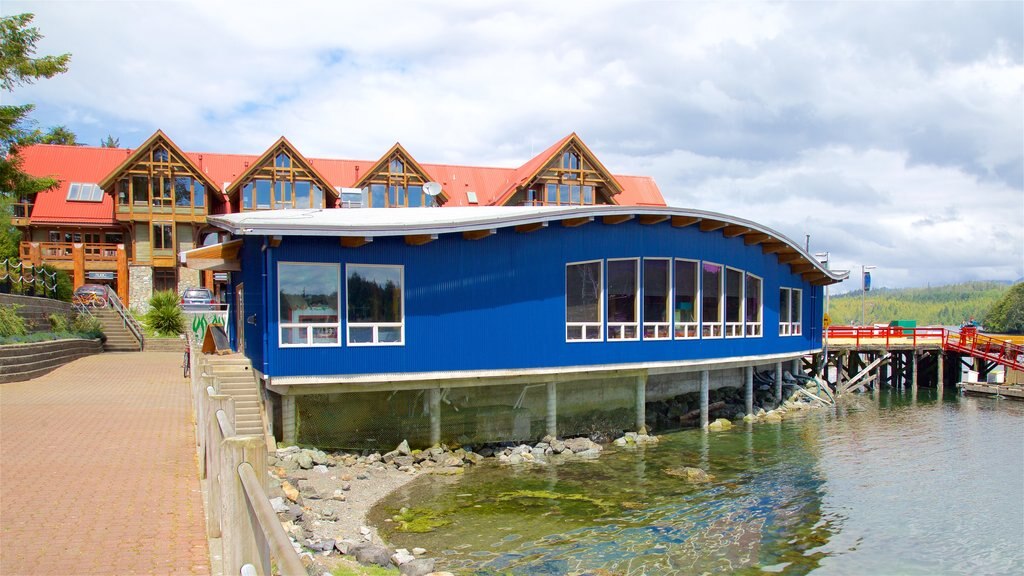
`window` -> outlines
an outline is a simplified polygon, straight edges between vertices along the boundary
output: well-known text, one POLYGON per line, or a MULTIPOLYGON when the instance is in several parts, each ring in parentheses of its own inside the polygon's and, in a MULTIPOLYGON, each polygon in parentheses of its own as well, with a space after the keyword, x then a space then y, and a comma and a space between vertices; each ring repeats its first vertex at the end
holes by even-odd
POLYGON ((732 338, 744 336, 743 297, 744 283, 742 271, 727 267, 725 278, 725 336, 732 338))
POLYGON ((191 192, 192 177, 186 176, 179 176, 174 179, 174 187, 175 205, 179 207, 188 207, 192 205, 191 192))
POLYGON ((639 272, 637 259, 623 259, 621 260, 608 260, 608 280, 607 303, 608 316, 607 335, 608 340, 635 340, 639 338, 638 314, 638 296, 639 272))
POLYGON ((145 176, 132 176, 132 200, 134 204, 144 206, 149 204, 149 178, 145 176))
POLYGON ((153 162, 160 162, 164 163, 169 162, 169 154, 167 150, 163 147, 159 147, 154 150, 153 155, 153 162))
POLYGON ((697 338, 699 334, 699 312, 697 304, 699 300, 698 281, 698 270, 696 261, 676 259, 675 263, 674 302, 674 330, 676 339, 690 339, 697 338))
POLYGON ((59 243, 61 240, 61 233, 58 231, 50 231, 48 234, 48 241, 52 243, 59 243))
POLYGON ((346 268, 348 339, 349 345, 402 345, 404 341, 403 280, 404 270, 403 266, 348 264, 346 268))
POLYGON ((118 205, 127 205, 129 202, 129 192, 130 186, 128 178, 123 178, 117 182, 117 189, 118 205))
POLYGON ((279 342, 280 347, 307 346, 340 346, 340 299, 340 265, 334 264, 280 262, 278 266, 279 342))
POLYGON ((418 172, 413 163, 407 160, 401 152, 395 152, 379 171, 369 174, 365 179, 364 194, 361 200, 362 206, 378 208, 385 207, 429 207, 435 205, 435 198, 424 193, 423 185, 429 180, 418 172))
POLYGON ((744 291, 745 299, 745 324, 746 330, 745 335, 748 337, 760 337, 762 334, 762 308, 761 304, 762 280, 758 277, 751 274, 747 273, 745 277, 745 287, 744 291))
POLYGON ((650 340, 667 339, 671 338, 670 303, 670 259, 647 259, 643 260, 643 299, 644 305, 643 314, 644 318, 643 337, 650 340))
POLYGON ((722 338, 723 311, 722 306, 722 266, 717 264, 704 262, 702 268, 701 283, 702 305, 702 337, 707 338, 722 338))
POLYGON ((571 263, 566 265, 566 341, 602 341, 603 310, 602 304, 603 292, 603 274, 601 261, 588 261, 590 262, 571 263))
POLYGON ((319 180, 311 168, 304 164, 300 156, 282 144, 264 163, 254 166, 246 179, 239 184, 238 190, 242 210, 287 209, 315 209, 324 207, 323 188, 318 184, 319 180))
POLYGON ((178 289, 177 282, 177 268, 173 267, 169 268, 153 268, 153 292, 164 291, 172 291, 177 293, 178 289))
POLYGON ((357 192, 351 189, 344 189, 341 193, 341 204, 343 208, 361 208, 364 204, 363 197, 364 195, 361 191, 357 192))
POLYGON ((204 207, 205 203, 205 186, 200 180, 196 179, 193 181, 194 195, 193 193, 194 206, 198 208, 204 207))
POLYGON ((797 336, 802 334, 802 290, 798 289, 791 289, 791 300, 790 317, 791 327, 790 331, 791 335, 797 336))
POLYGON ((174 246, 173 239, 174 223, 153 223, 152 228, 152 246, 154 251, 159 250, 165 250, 174 251, 174 246))
POLYGON ((103 190, 97 184, 87 183, 70 183, 67 200, 72 201, 95 202, 101 202, 103 198, 103 190))
POLYGON ((790 305, 791 289, 787 288, 780 288, 779 311, 779 336, 789 336, 791 327, 790 322, 790 305))

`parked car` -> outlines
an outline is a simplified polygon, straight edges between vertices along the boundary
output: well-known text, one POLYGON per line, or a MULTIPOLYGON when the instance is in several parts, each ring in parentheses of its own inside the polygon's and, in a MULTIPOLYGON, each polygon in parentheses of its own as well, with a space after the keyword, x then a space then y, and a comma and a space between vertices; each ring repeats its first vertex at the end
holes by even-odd
POLYGON ((72 299, 72 303, 93 307, 106 307, 108 303, 106 286, 99 284, 85 284, 75 289, 72 299))
POLYGON ((211 290, 206 288, 190 288, 182 292, 179 304, 182 309, 187 311, 204 310, 212 310, 216 308, 217 302, 211 290))

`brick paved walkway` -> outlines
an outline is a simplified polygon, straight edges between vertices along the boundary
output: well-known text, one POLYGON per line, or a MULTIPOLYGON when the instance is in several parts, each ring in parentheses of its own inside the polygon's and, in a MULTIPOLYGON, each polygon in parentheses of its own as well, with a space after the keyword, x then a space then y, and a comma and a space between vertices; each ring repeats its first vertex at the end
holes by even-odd
POLYGON ((180 353, 102 354, 80 359, 35 380, 0 385, 0 576, 43 575, 210 574, 209 552, 195 451, 189 388, 181 376, 180 353))

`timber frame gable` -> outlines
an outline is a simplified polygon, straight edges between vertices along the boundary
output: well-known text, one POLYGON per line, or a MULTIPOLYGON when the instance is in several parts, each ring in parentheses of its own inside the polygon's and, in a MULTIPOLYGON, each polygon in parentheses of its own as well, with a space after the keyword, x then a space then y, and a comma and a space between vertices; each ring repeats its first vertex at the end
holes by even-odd
POLYGON ((227 187, 225 191, 234 211, 242 211, 287 208, 334 208, 338 200, 338 192, 329 182, 291 143, 286 137, 282 136, 227 187))
POLYGON ((619 204, 614 197, 623 191, 623 187, 574 132, 523 165, 517 172, 518 178, 513 178, 513 185, 500 195, 495 205, 572 205, 619 204))
MULTIPOLYGON (((363 203, 363 207, 399 207, 427 205, 421 189, 424 184, 435 180, 408 152, 401 144, 396 142, 370 169, 365 172, 353 186, 367 191, 363 203), (420 195, 418 201, 416 195, 420 195)), ((444 189, 432 200, 439 206, 445 204, 450 198, 444 189)))
POLYGON ((223 204, 218 185, 183 151, 161 130, 157 130, 99 183, 100 188, 113 196, 118 220, 151 220, 154 213, 173 213, 176 219, 186 218, 203 223, 213 204, 223 204))

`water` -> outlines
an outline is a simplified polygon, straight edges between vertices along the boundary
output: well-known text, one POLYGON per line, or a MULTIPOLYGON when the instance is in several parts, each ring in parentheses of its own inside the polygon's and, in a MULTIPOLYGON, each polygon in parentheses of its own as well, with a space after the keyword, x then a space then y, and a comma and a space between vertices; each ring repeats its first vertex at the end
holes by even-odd
POLYGON ((860 396, 844 407, 777 424, 741 425, 730 431, 708 434, 688 430, 666 435, 657 447, 642 449, 608 448, 599 459, 525 468, 502 467, 494 462, 471 469, 461 477, 424 477, 392 495, 372 510, 371 519, 397 547, 423 546, 439 559, 438 568, 465 574, 567 574, 580 573, 642 575, 721 573, 852 574, 1024 574, 1024 402, 948 395, 940 402, 932 391, 922 391, 915 397, 885 390, 880 396, 860 396), (427 533, 402 533, 385 521, 403 507, 432 510, 447 524, 427 533), (711 483, 692 485, 663 471, 681 466, 697 466, 716 476, 711 483))

